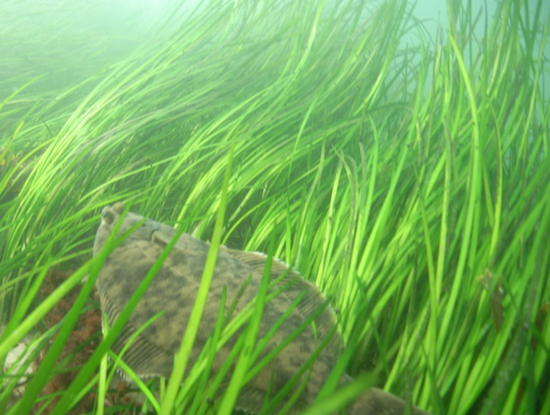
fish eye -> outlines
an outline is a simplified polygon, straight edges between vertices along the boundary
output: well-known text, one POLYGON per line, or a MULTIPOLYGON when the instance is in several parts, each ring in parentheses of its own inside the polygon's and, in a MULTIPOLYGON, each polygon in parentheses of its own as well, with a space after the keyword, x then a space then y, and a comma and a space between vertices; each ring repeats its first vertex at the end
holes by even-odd
POLYGON ((101 214, 104 221, 108 224, 112 224, 114 220, 114 215, 112 211, 107 209, 104 209, 101 214))
POLYGON ((124 206, 122 202, 118 202, 113 205, 113 207, 114 211, 119 214, 123 214, 122 213, 124 209, 124 206))

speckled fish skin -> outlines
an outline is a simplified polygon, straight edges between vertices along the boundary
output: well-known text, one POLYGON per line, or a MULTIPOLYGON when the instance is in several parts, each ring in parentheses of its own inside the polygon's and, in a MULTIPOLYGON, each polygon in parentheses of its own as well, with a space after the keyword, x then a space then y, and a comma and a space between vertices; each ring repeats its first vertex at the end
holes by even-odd
MULTIPOLYGON (((157 275, 138 304, 113 347, 114 352, 119 352, 129 337, 159 311, 164 311, 163 315, 146 328, 128 350, 123 360, 141 377, 158 376, 168 378, 172 371, 174 354, 178 351, 198 290, 209 248, 209 244, 183 233, 157 275)), ((147 219, 144 224, 110 254, 104 264, 96 282, 102 306, 112 324, 164 249, 176 233, 175 229, 162 223, 147 219)), ((258 291, 265 259, 264 254, 232 250, 222 247, 219 251, 215 271, 201 323, 193 348, 188 367, 194 363, 215 327, 223 288, 227 290, 227 306, 238 296, 234 317, 247 304, 252 302, 258 291), (249 283, 242 294, 237 295, 249 278, 249 283)), ((336 324, 335 313, 327 306, 315 320, 316 334, 310 326, 294 339, 277 357, 243 388, 237 403, 238 407, 253 414, 259 411, 267 394, 275 395, 305 362, 336 324)), ((258 337, 263 337, 300 294, 305 291, 304 298, 271 339, 263 352, 264 356, 298 327, 307 315, 324 304, 325 298, 316 287, 301 278, 296 271, 288 272, 286 264, 274 260, 271 271, 272 279, 288 273, 276 289, 282 284, 290 284, 286 290, 265 304, 258 337)), ((298 411, 312 403, 334 366, 342 347, 341 336, 336 332, 316 360, 304 391, 294 409, 298 411)), ((403 400, 377 389, 372 389, 346 411, 351 415, 395 415, 405 413, 403 400)), ((119 203, 104 209, 94 245, 94 256, 101 250, 123 210, 123 205, 119 203)), ((237 332, 216 355, 212 371, 217 373, 241 332, 237 332)), ((130 212, 125 216, 119 234, 141 220, 142 216, 130 212)), ((347 376, 343 376, 341 384, 352 380, 347 376)), ((426 413, 415 409, 414 414, 426 413)))

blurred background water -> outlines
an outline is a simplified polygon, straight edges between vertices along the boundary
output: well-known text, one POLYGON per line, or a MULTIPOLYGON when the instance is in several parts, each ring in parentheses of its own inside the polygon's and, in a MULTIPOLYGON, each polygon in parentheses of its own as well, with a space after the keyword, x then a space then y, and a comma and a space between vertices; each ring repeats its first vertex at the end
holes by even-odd
MULTIPOLYGON (((34 77, 43 76, 29 90, 53 91, 64 88, 93 74, 145 42, 153 42, 178 27, 177 13, 189 13, 196 5, 201 4, 205 7, 215 7, 216 1, 209 2, 169 0, 4 0, 0 4, 0 96, 1 100, 34 77), (172 23, 164 25, 168 19, 172 23)), ((421 37, 426 46, 436 37, 438 25, 447 30, 447 2, 442 0, 420 0, 415 3, 408 2, 414 9, 414 15, 425 25, 425 31, 411 30, 403 40, 404 44, 419 45, 421 37)), ((479 15, 474 34, 480 41, 484 36, 485 24, 491 22, 500 0, 473 0, 471 10, 474 20, 479 15)), ((525 6, 532 19, 536 12, 537 0, 516 0, 525 6)), ((550 2, 544 1, 540 12, 541 16, 548 16, 550 2)), ((545 97, 550 97, 550 88, 544 84, 545 97)), ((545 45, 545 54, 550 56, 550 45, 545 45)), ((461 1, 454 1, 455 8, 461 1)), ((469 3, 462 0, 463 7, 469 3)), ((541 82, 546 83, 543 75, 541 82)))

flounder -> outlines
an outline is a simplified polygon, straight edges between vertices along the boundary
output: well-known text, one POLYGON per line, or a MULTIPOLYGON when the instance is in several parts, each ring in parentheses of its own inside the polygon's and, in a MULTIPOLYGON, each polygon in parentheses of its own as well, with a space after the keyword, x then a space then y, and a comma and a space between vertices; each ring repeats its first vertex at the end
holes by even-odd
MULTIPOLYGON (((132 314, 128 322, 113 346, 113 350, 119 353, 129 338, 152 317, 159 312, 165 312, 141 332, 125 353, 123 360, 140 377, 158 376, 169 378, 173 367, 174 356, 179 349, 198 290, 210 245, 187 234, 182 234, 132 314)), ((102 308, 112 325, 147 273, 176 233, 175 229, 162 223, 147 219, 137 230, 111 253, 104 263, 96 282, 102 308)), ((190 366, 194 363, 216 327, 223 288, 226 289, 227 306, 235 302, 234 316, 253 300, 258 292, 266 259, 265 254, 220 248, 207 302, 190 358, 190 366)), ((334 311, 326 306, 309 326, 294 339, 242 389, 237 402, 237 407, 250 413, 259 413, 267 396, 272 397, 283 388, 329 334, 337 323, 334 311)), ((259 340, 265 336, 298 296, 302 296, 298 305, 270 339, 259 359, 275 348, 313 312, 326 304, 326 299, 318 289, 281 261, 273 260, 271 267, 271 279, 278 282, 270 287, 270 292, 281 291, 265 304, 258 335, 259 340)), ((307 379, 307 383, 292 411, 297 412, 311 404, 334 367, 342 347, 341 335, 336 331, 315 361, 307 379)), ((395 415, 406 413, 403 400, 373 387, 346 410, 349 415, 395 415)), ((101 222, 94 244, 94 256, 101 250, 123 211, 122 202, 103 209, 101 222)), ((212 374, 220 370, 240 334, 239 330, 221 348, 214 359, 212 374)), ((123 232, 141 220, 142 216, 130 212, 125 216, 119 232, 123 232)), ((351 381, 350 376, 344 375, 341 384, 351 381)), ((413 414, 426 414, 415 408, 413 414)))

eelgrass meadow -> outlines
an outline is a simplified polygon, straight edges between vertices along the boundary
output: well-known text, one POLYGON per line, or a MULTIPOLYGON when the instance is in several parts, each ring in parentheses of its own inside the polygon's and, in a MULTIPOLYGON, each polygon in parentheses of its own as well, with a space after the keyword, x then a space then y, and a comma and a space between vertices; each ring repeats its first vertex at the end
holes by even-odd
MULTIPOLYGON (((264 251, 293 265, 332 300, 347 347, 340 368, 360 380, 341 391, 329 384, 308 414, 330 413, 370 385, 377 385, 435 414, 550 414, 550 187, 548 57, 545 53, 550 17, 542 1, 503 0, 491 20, 481 19, 476 1, 447 1, 448 19, 431 37, 405 1, 324 0, 211 0, 169 19, 162 33, 85 80, 50 91, 41 91, 39 73, 10 57, 14 44, 0 44, 0 148, 0 309, 5 329, 0 338, 1 360, 26 334, 33 334, 41 364, 28 379, 24 395, 14 403, 9 400, 26 366, 3 374, 0 413, 15 414, 37 413, 38 401, 54 415, 67 414, 89 390, 97 393, 93 413, 140 413, 127 404, 106 405, 105 395, 116 358, 107 360, 108 348, 120 327, 112 326, 66 388, 45 396, 42 389, 68 362, 57 359, 81 312, 98 305, 88 299, 102 261, 117 241, 96 257, 90 256, 102 206, 123 200, 132 211, 175 226, 202 239, 240 249, 264 251), (72 288, 84 284, 72 307, 58 325, 45 331, 41 320, 72 288), (51 268, 70 271, 71 276, 45 299, 37 300, 42 281, 51 268), (403 39, 412 34, 419 40, 412 46, 403 39)), ((240 384, 253 367, 239 364, 229 388, 218 402, 206 405, 198 398, 217 385, 202 375, 215 348, 211 346, 196 365, 194 375, 181 380, 187 356, 178 354, 174 378, 160 385, 160 393, 147 392, 156 382, 139 386, 150 397, 142 411, 166 414, 230 413, 240 384)), ((253 335, 238 344, 255 346, 253 335)), ((247 347, 235 351, 245 362, 247 347)), ((212 342, 223 336, 221 324, 212 342)), ((29 51, 40 46, 29 39, 29 51)), ((201 296, 195 307, 205 306, 201 296)))

